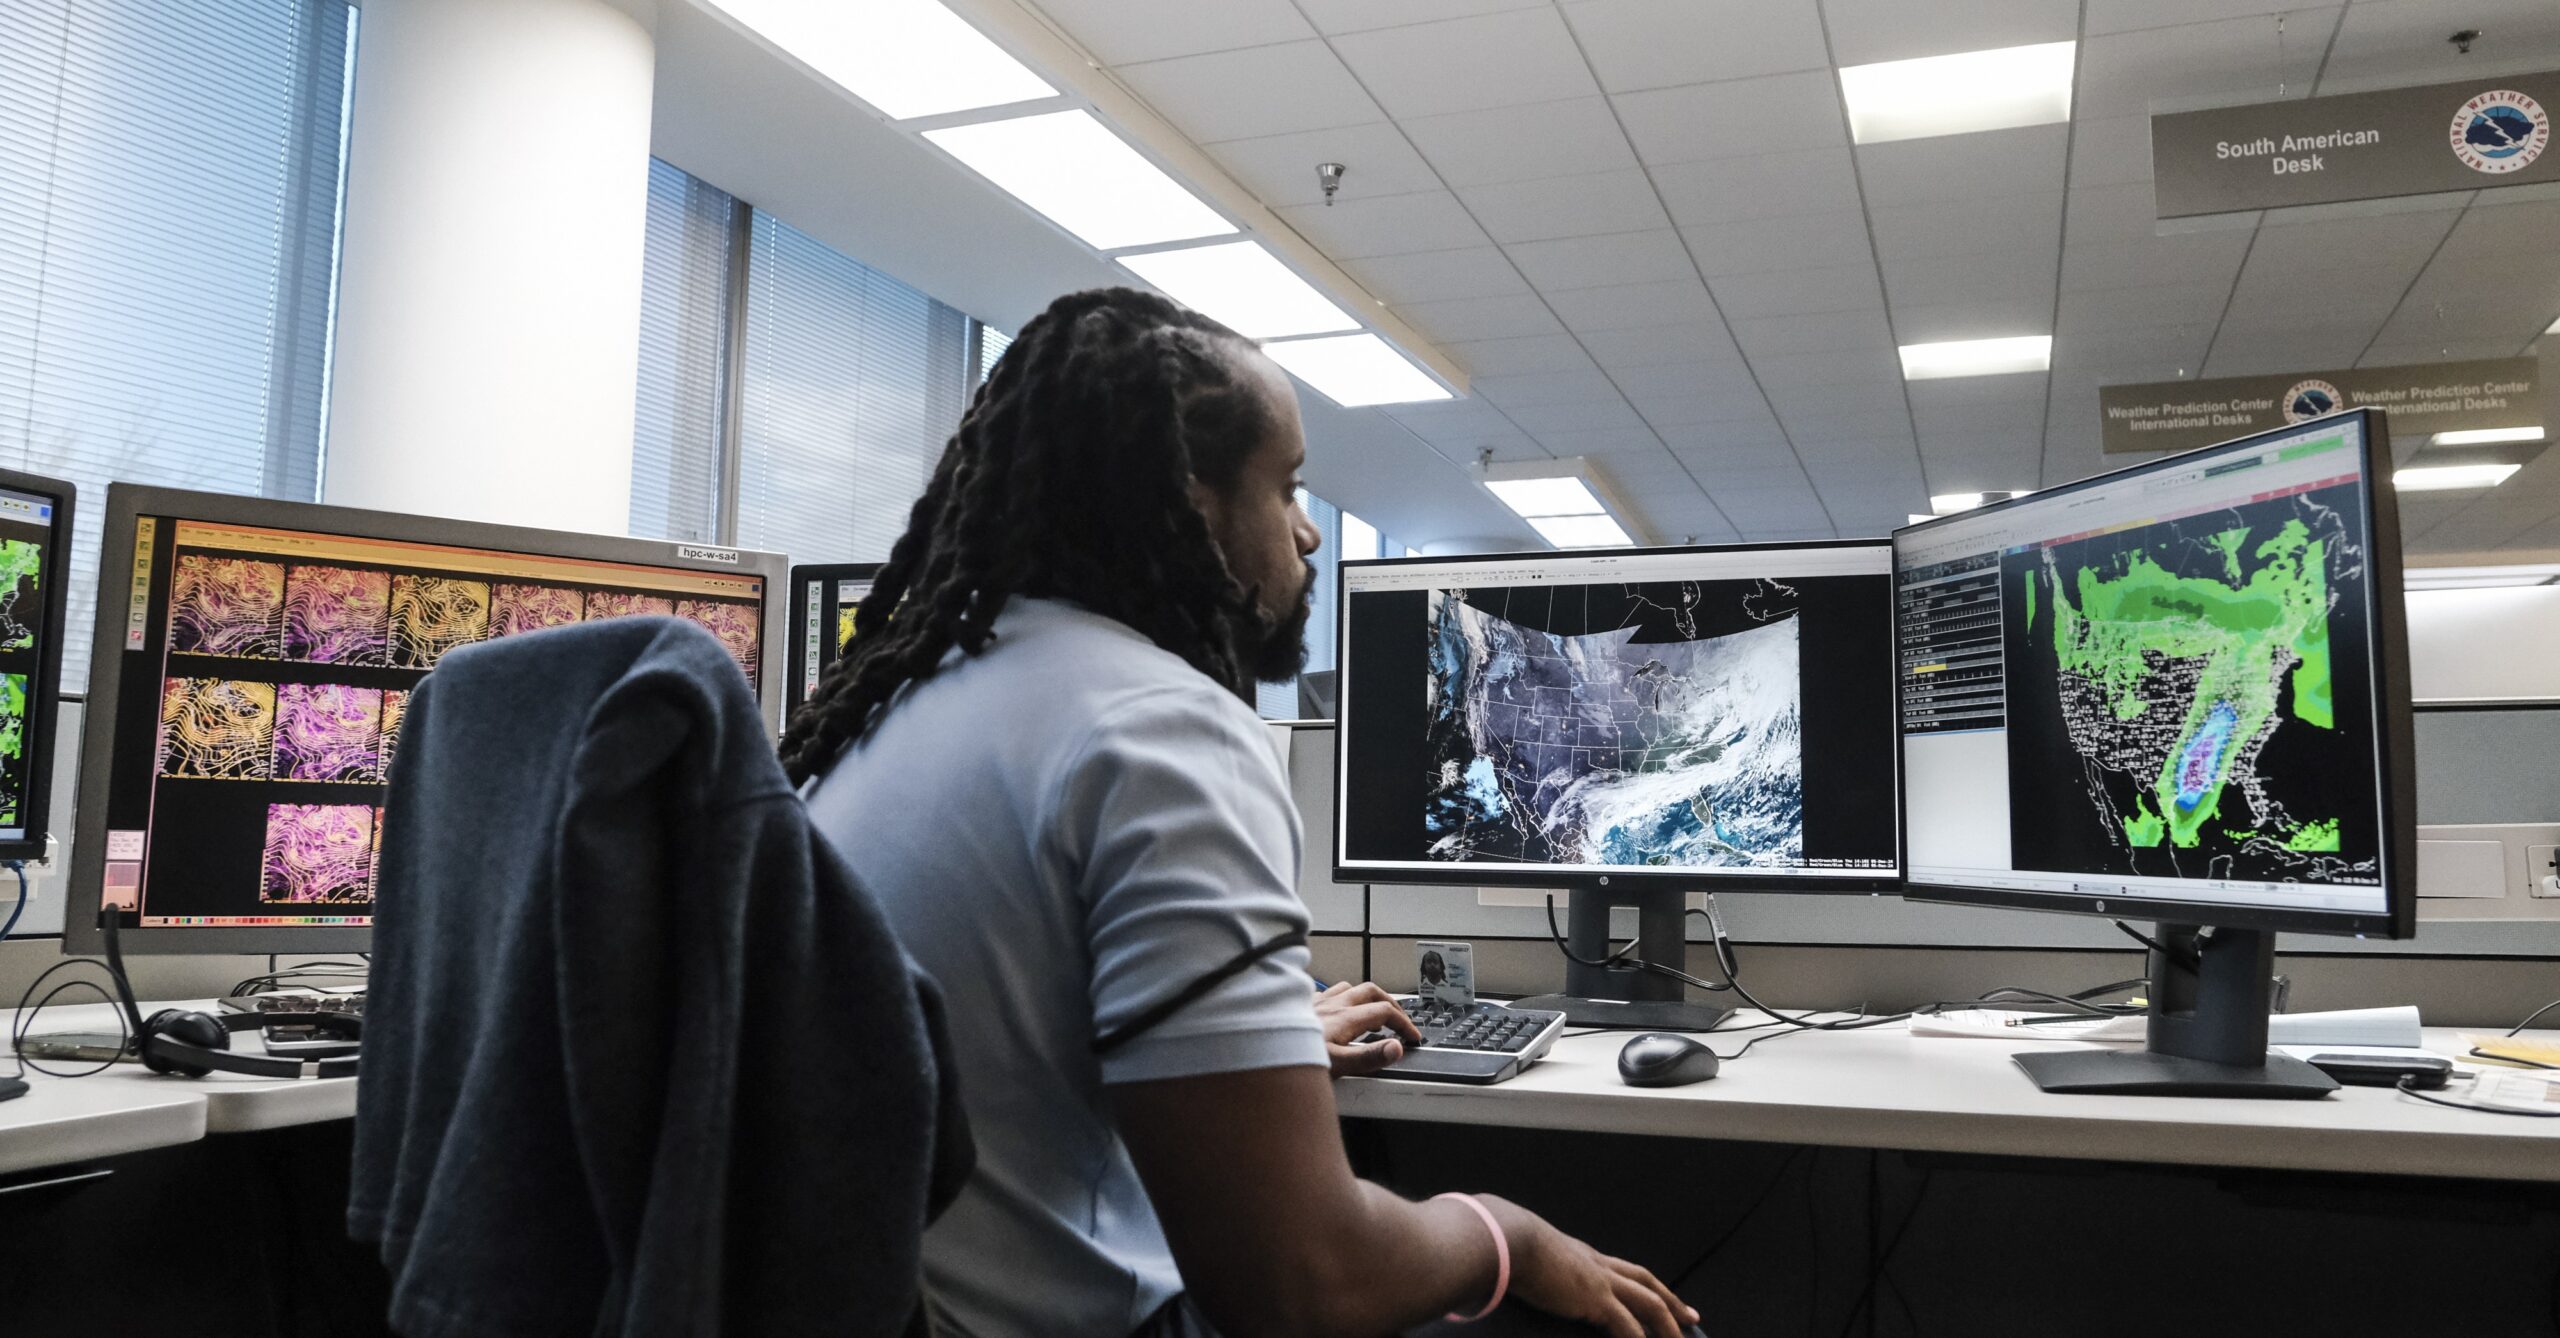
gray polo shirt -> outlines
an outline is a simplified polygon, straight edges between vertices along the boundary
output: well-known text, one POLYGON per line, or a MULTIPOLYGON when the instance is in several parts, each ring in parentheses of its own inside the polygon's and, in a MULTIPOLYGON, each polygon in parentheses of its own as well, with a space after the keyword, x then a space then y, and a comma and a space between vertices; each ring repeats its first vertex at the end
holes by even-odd
POLYGON ((1108 1111, 1105 1085, 1327 1062, 1303 947, 1280 951, 1193 1002, 1153 1030, 1098 1059, 1092 1040, 1251 945, 1308 922, 1295 890, 1301 830, 1266 727, 1242 701, 1123 624, 1063 602, 1016 599, 998 618, 993 645, 920 685, 810 790, 809 811, 946 994, 962 1097, 977 1145, 978 1166, 965 1191, 927 1235, 924 1264, 937 1300, 969 1338, 1126 1334, 1183 1286, 1161 1230, 1108 1111))

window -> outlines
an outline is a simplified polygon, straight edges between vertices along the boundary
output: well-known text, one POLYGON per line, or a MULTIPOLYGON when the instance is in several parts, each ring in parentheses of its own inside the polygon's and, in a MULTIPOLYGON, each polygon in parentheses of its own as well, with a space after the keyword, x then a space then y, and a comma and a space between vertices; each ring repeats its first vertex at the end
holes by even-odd
POLYGON ((61 0, 17 0, 0 8, 0 463, 73 480, 83 492, 72 569, 66 692, 85 682, 105 483, 112 479, 311 501, 319 491, 344 160, 344 128, 356 16, 342 0, 232 0, 220 5, 96 6, 61 0))
POLYGON ((731 300, 735 198, 671 165, 652 159, 649 179, 629 532, 635 536, 721 543, 721 447, 728 367, 725 362, 731 300))
MULTIPOLYGON (((1321 535, 1319 547, 1311 559, 1317 572, 1306 637, 1306 672, 1330 671, 1334 668, 1338 564, 1344 557, 1365 558, 1379 556, 1378 531, 1359 518, 1301 489, 1297 496, 1321 535)), ((1296 719, 1302 716, 1298 683, 1295 679, 1282 684, 1257 684, 1256 703, 1258 712, 1268 719, 1296 719)))

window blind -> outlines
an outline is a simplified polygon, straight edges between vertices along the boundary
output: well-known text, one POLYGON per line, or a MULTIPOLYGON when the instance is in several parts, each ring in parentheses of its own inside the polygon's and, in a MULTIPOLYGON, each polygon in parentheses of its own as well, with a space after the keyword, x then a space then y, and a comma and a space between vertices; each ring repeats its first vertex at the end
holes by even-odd
POLYGON ((82 492, 71 574, 66 691, 85 683, 104 486, 110 479, 308 500, 318 495, 343 174, 345 110, 356 16, 342 0, 196 0, 165 3, 14 0, 0 7, 0 462, 73 480, 82 492))
POLYGON ((719 536, 720 440, 733 252, 733 197, 672 165, 652 159, 649 175, 629 529, 636 536, 716 543, 719 536))
POLYGON ((759 211, 754 218, 746 303, 738 531, 741 546, 785 552, 798 562, 876 561, 885 558, 960 416, 967 384, 965 315, 759 211))

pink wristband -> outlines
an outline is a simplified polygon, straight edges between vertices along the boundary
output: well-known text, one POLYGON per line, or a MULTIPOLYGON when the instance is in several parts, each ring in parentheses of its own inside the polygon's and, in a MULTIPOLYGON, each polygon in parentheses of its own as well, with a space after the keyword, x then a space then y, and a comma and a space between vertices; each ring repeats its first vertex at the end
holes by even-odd
POLYGON ((1457 1323, 1470 1323, 1484 1319, 1495 1311, 1506 1297, 1510 1274, 1510 1254, 1506 1237, 1497 1219, 1473 1194, 1451 1192, 1434 1196, 1433 1201, 1452 1199, 1466 1204, 1481 1218, 1492 1236, 1496 1249, 1497 1268, 1495 1282, 1491 1297, 1482 1309, 1471 1315, 1462 1315, 1454 1311, 1445 1316, 1447 1320, 1457 1323))

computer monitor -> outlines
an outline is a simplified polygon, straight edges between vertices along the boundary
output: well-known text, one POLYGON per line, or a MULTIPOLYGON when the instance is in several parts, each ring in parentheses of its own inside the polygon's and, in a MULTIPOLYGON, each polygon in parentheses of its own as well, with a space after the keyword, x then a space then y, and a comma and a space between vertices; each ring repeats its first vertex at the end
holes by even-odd
POLYGON ((837 660, 852 633, 855 613, 872 588, 882 564, 859 563, 853 564, 798 564, 789 571, 791 626, 789 638, 786 715, 795 712, 812 697, 825 670, 837 660))
POLYGON ((1686 957, 1686 894, 1697 890, 1879 891, 1899 886, 1897 773, 1892 688, 1890 547, 1882 540, 1345 561, 1340 572, 1335 878, 1342 882, 1491 885, 1570 890, 1567 994, 1541 999, 1583 1025, 1708 1026, 1722 1011, 1683 1003, 1681 982, 1658 971, 1600 962, 1611 955, 1609 909, 1635 906, 1643 961, 1676 968, 1686 957))
POLYGON ((70 482, 0 470, 0 861, 42 858, 47 852, 69 570, 77 492, 70 482))
POLYGON ((2384 415, 2362 409, 2290 426, 1904 529, 1894 535, 1909 897, 2157 920, 2146 1053, 2026 1056, 2021 1062, 2048 1089, 2318 1095, 2334 1085, 2306 1065, 2266 1054, 2273 931, 2402 939, 2415 930, 2414 776, 2398 528, 2384 415))
POLYGON ((123 950, 140 953, 348 951, 369 948, 376 841, 406 697, 448 649, 576 621, 650 613, 693 618, 726 642, 777 724, 781 694, 768 668, 781 644, 767 601, 785 566, 775 555, 110 484, 64 951, 97 951, 102 906, 117 914, 123 950))

